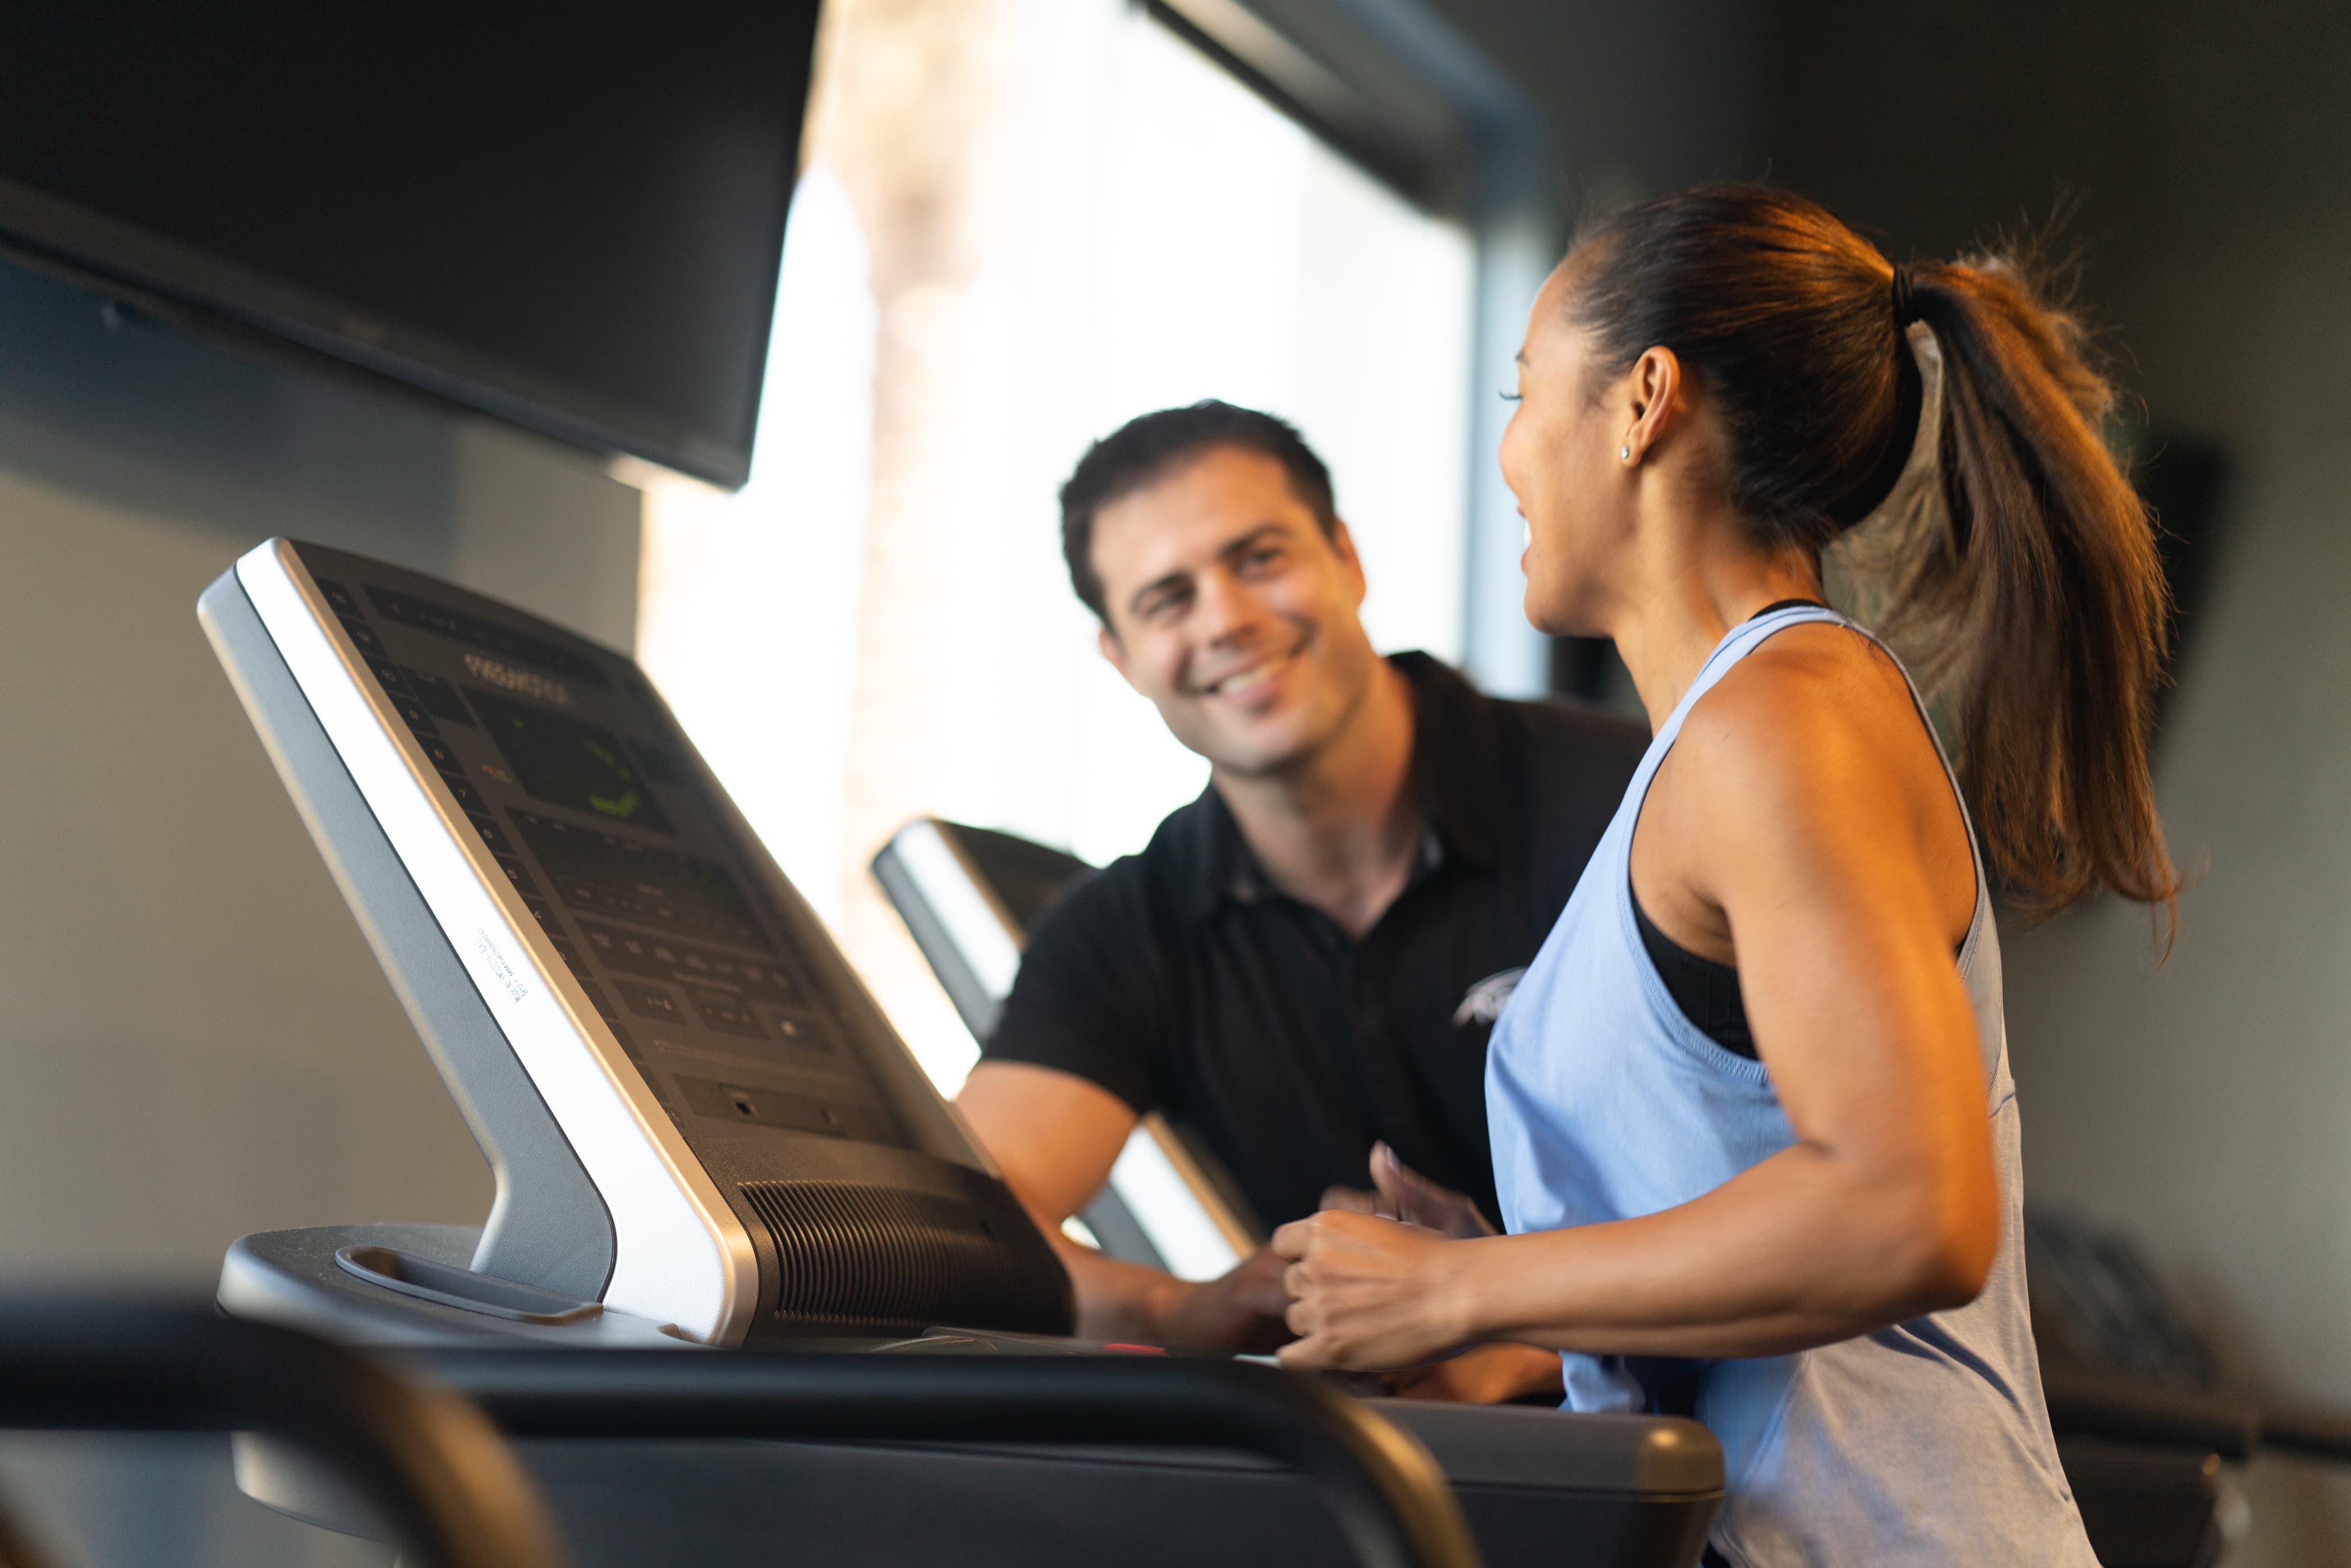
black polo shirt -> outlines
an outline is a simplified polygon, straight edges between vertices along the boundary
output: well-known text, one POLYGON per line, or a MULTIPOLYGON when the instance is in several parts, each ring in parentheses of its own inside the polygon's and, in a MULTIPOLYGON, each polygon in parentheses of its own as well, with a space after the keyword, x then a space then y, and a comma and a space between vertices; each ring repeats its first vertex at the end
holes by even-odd
POLYGON ((1040 921, 985 1058, 1053 1067, 1102 1085, 1141 1113, 1157 1110, 1212 1153, 1265 1228, 1312 1212, 1331 1184, 1365 1185, 1371 1144, 1384 1138, 1407 1164, 1498 1214, 1485 1118, 1484 1053, 1499 1002, 1550 931, 1615 809, 1648 740, 1645 730, 1592 707, 1491 700, 1425 653, 1395 655, 1416 694, 1414 778, 1427 825, 1420 862, 1402 894, 1359 942, 1328 916, 1272 889, 1214 786, 1165 820, 1142 854, 1123 857, 1074 889, 1040 921))

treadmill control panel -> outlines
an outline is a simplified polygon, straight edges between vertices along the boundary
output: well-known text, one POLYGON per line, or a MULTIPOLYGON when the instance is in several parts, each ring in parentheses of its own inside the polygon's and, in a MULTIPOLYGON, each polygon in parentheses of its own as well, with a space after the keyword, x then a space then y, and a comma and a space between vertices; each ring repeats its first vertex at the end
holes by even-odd
POLYGON ((674 747, 673 723, 632 664, 584 653, 402 587, 314 570, 312 580, 407 730, 613 1037, 691 1144, 699 1124, 720 1124, 749 1133, 915 1146, 858 1051, 842 1049, 839 984, 801 961, 806 946, 785 940, 787 919, 741 873, 729 831, 674 747))
POLYGON ((473 1263, 482 1272, 646 1317, 704 1343, 908 1332, 938 1322, 1029 1332, 1067 1332, 1074 1302, 1059 1257, 954 1114, 629 657, 458 586, 328 548, 277 538, 255 548, 205 592, 199 613, 255 724, 491 1164, 499 1193, 473 1263))

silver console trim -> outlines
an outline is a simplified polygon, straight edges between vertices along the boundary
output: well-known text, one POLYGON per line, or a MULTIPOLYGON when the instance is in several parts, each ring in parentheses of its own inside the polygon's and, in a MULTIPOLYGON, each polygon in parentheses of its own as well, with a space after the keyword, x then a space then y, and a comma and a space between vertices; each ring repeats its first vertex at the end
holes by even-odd
POLYGON ((237 578, 337 752, 607 1206, 614 1229, 614 1267, 602 1301, 615 1309, 668 1323, 705 1343, 733 1344, 744 1339, 758 1304, 759 1270, 750 1238, 524 905, 363 664, 288 541, 275 538, 239 559, 237 578))

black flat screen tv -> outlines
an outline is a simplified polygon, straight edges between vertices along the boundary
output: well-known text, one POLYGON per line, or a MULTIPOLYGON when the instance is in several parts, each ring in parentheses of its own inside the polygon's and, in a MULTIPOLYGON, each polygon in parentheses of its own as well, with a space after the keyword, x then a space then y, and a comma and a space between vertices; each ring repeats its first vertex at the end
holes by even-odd
POLYGON ((141 304, 326 354, 595 451, 634 455, 727 486, 746 479, 817 29, 817 0, 692 0, 664 5, 452 4, 450 0, 0 0, 0 247, 141 304))

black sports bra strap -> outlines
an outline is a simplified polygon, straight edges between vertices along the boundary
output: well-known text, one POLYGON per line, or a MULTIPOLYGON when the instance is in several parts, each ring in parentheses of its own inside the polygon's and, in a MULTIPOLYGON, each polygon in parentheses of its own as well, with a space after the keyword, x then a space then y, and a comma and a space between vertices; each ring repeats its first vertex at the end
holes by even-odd
POLYGON ((1767 605, 1746 619, 1750 622, 1783 610, 1801 608, 1833 610, 1831 606, 1818 601, 1798 597, 1781 600, 1767 605))

